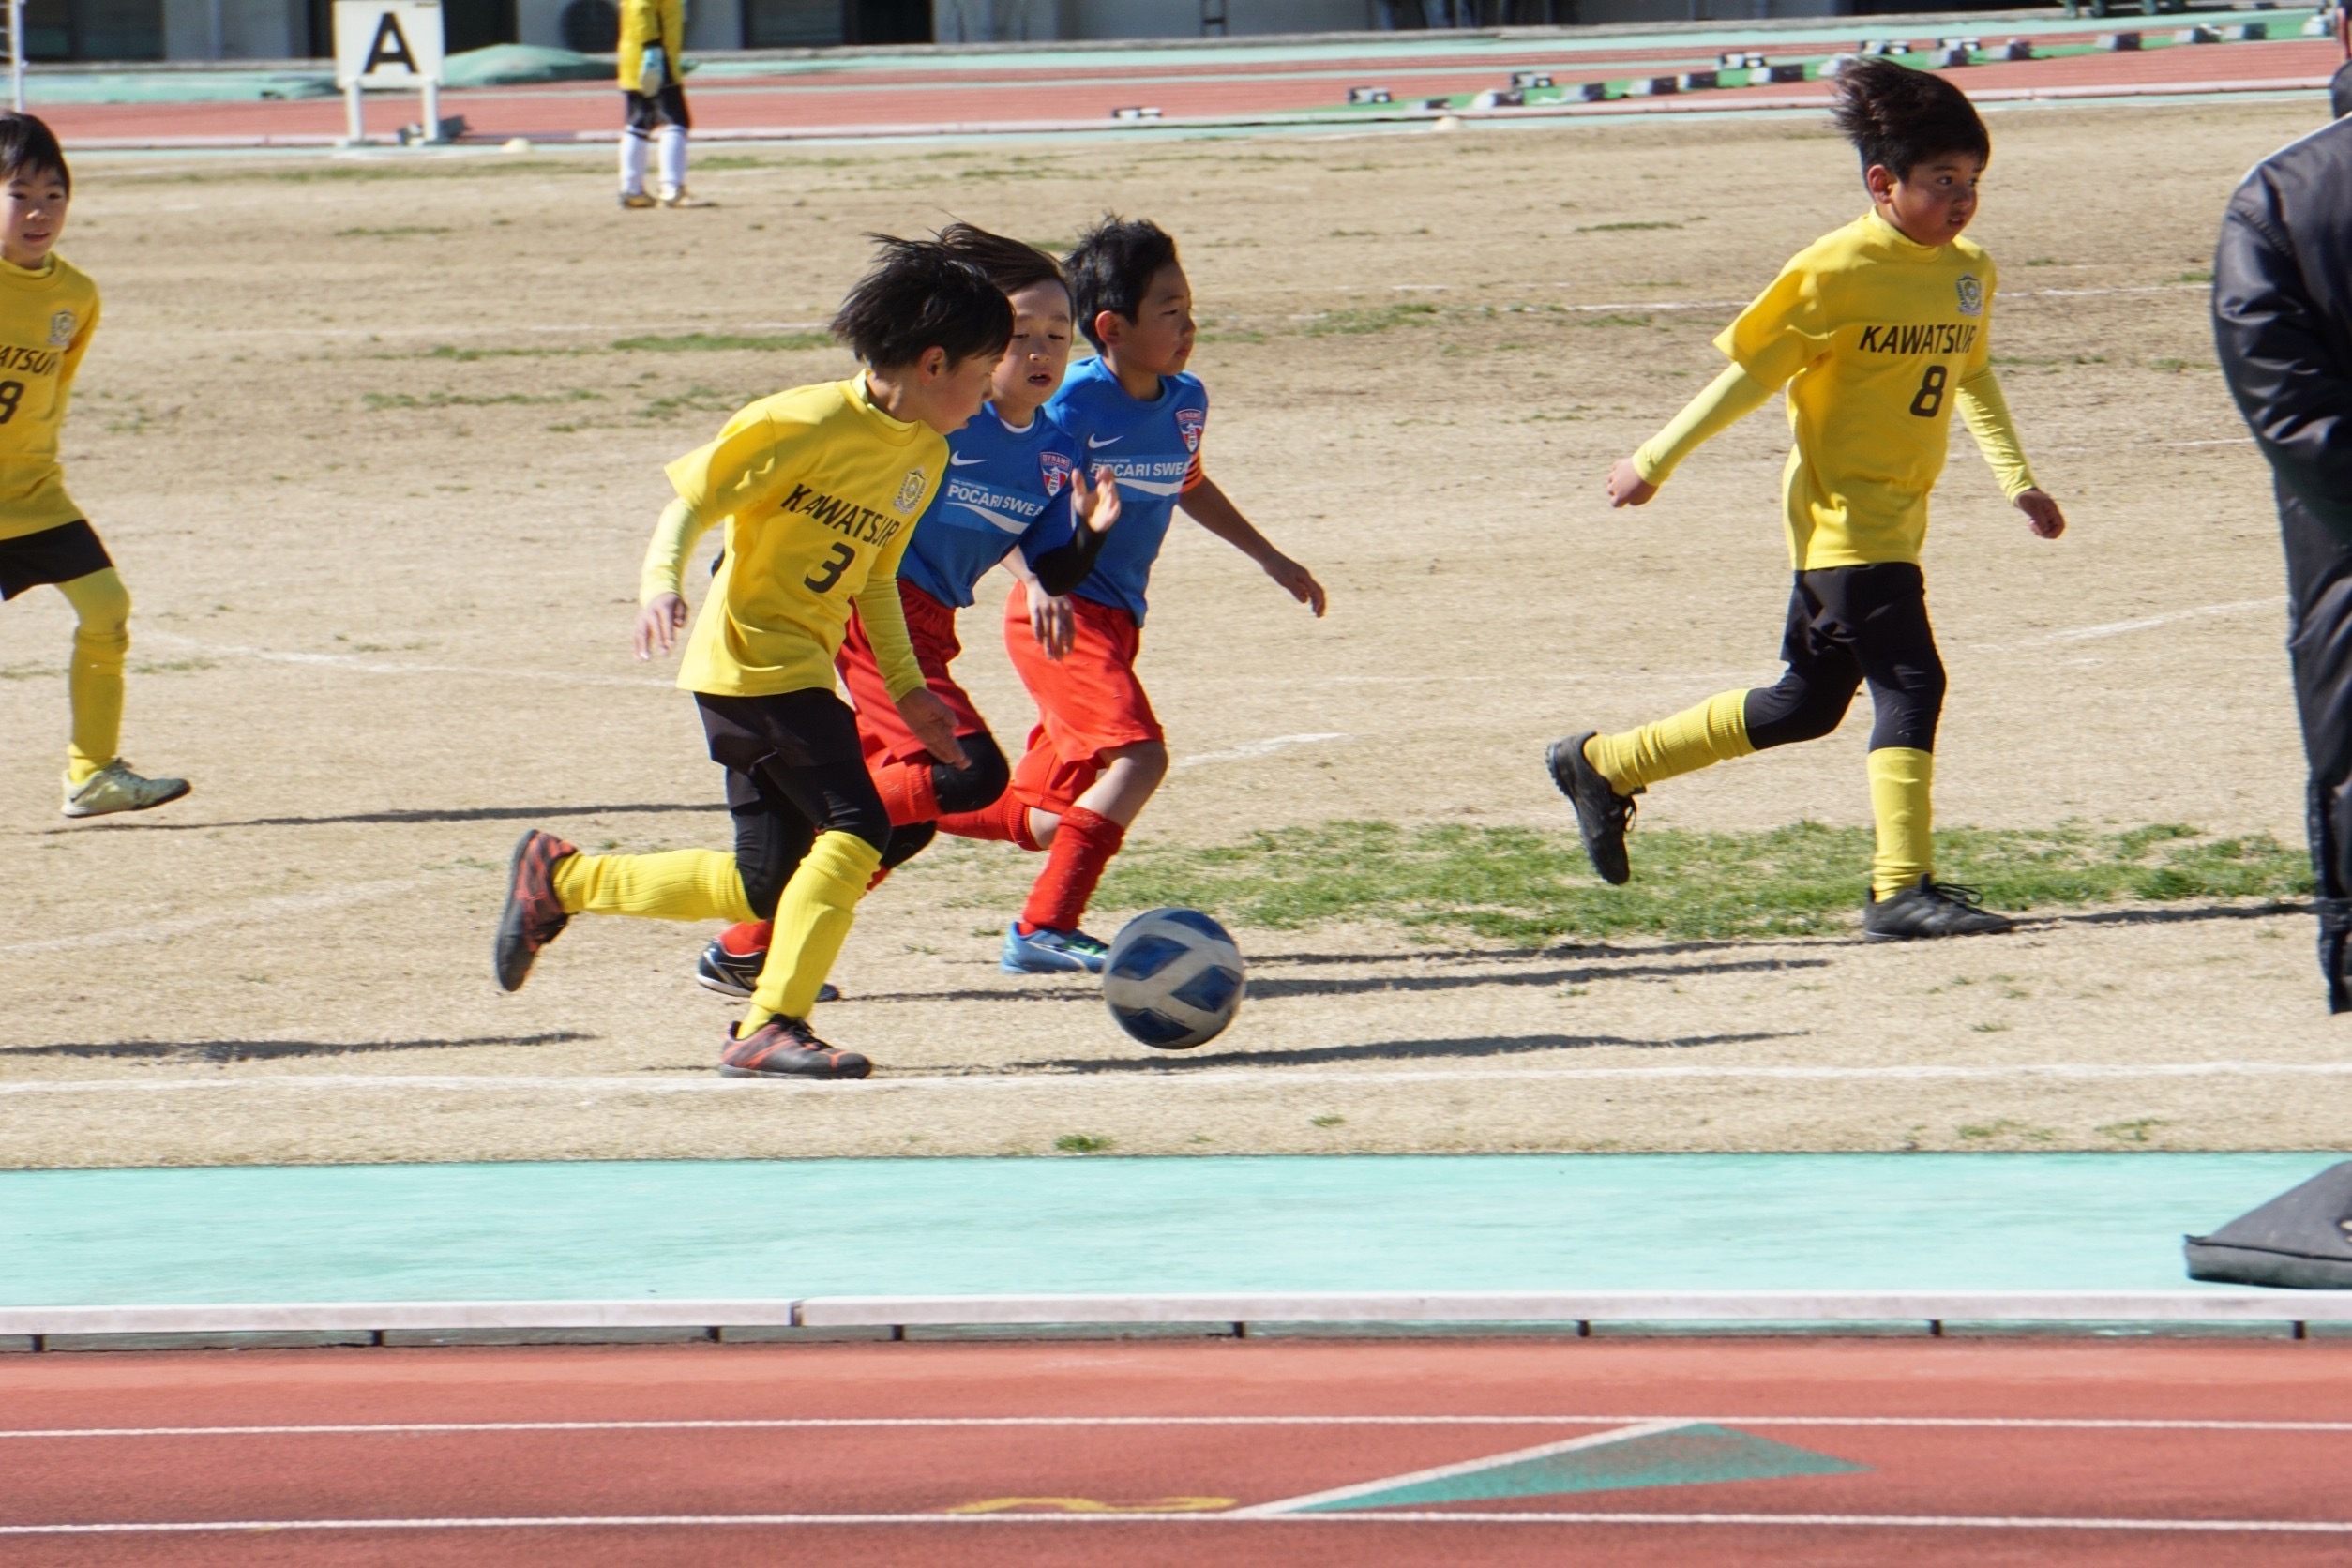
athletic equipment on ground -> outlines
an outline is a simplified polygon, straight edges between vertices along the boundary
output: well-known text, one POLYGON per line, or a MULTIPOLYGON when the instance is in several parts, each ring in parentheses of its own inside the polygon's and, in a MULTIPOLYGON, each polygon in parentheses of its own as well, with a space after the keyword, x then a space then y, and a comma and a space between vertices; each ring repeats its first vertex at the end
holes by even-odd
POLYGON ((1974 889, 1937 882, 1923 875, 1916 885, 1882 899, 1868 894, 1863 917, 1863 936, 1872 941, 1890 941, 2009 933, 2014 929, 2014 921, 1982 908, 1982 895, 1974 889))
POLYGON ((1630 881, 1630 866, 1624 838, 1636 807, 1633 797, 1616 794, 1606 780, 1585 757, 1584 746, 1597 731, 1586 731, 1556 743, 1547 750, 1547 768, 1556 786, 1574 807, 1584 846, 1599 876, 1615 886, 1630 881))
POLYGON ((2352 1289, 2352 1161, 2336 1164, 2312 1179, 2232 1221, 2210 1235, 2184 1237, 2189 1276, 2202 1280, 2302 1289, 2352 1289))
POLYGON ((154 808, 188 794, 191 787, 186 779, 168 777, 148 778, 137 774, 119 758, 80 785, 67 784, 62 814, 72 819, 154 808))
POLYGON ((1109 948, 1101 941, 1082 931, 1042 927, 1026 934, 1020 932, 1018 919, 1008 926, 1000 961, 1002 971, 1011 973, 1102 973, 1109 948))
MULTIPOLYGON (((695 979, 703 988, 731 998, 746 999, 752 995, 767 956, 765 948, 739 956, 727 950, 722 942, 715 939, 707 944, 697 963, 695 979)), ((829 981, 819 988, 818 1002, 826 1003, 841 1001, 841 993, 829 981)))
POLYGON ((527 830, 517 842, 510 860, 506 898, 494 936, 494 972, 502 990, 518 991, 525 982, 537 954, 564 929, 569 920, 552 885, 551 873, 556 863, 578 852, 572 844, 539 830, 527 830))
POLYGON ((617 203, 621 208, 630 210, 646 210, 654 208, 657 204, 655 197, 641 190, 620 192, 617 203))
POLYGON ((858 1053, 838 1050, 816 1036, 805 1020, 776 1015, 746 1037, 738 1037, 733 1025, 730 1026, 718 1070, 721 1076, 736 1078, 786 1077, 852 1079, 868 1077, 870 1061, 858 1053))
POLYGON ((1113 1018, 1132 1037, 1157 1049, 1190 1049, 1215 1037, 1229 1024, 1244 1000, 1245 985, 1242 957, 1230 934, 1209 915, 1186 908, 1161 908, 1134 918, 1113 939, 1103 973, 1103 994, 1113 1018))

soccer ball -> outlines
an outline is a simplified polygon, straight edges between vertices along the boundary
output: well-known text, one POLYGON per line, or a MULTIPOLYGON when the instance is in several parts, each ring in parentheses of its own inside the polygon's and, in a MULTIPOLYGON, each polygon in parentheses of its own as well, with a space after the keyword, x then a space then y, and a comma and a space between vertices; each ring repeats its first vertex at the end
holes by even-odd
POLYGON ((1195 910, 1167 907, 1143 913, 1128 923, 1111 942, 1102 978, 1103 996, 1114 1019, 1130 1036, 1150 1047, 1172 1050, 1189 1049, 1214 1038, 1229 1025, 1244 997, 1243 959, 1232 938, 1215 920, 1195 910))

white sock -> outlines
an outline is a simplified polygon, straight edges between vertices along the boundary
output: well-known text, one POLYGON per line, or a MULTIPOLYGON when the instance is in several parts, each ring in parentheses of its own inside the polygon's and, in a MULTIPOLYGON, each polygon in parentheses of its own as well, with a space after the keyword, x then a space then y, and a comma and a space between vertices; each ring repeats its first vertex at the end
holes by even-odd
POLYGON ((661 194, 666 197, 674 196, 684 190, 686 182, 687 132, 684 128, 671 125, 661 128, 658 147, 661 194))
POLYGON ((619 149, 621 190, 625 194, 642 194, 649 152, 646 138, 632 130, 625 130, 620 140, 619 149))

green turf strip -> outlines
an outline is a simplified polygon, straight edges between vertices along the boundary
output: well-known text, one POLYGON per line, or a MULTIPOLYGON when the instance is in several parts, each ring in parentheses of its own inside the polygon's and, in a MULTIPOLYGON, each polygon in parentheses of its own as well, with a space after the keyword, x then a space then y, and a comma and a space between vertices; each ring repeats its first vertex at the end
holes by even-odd
MULTIPOLYGON (((1623 888, 1601 883, 1573 833, 1459 824, 1406 828, 1384 822, 1345 821, 1259 833, 1237 844, 1203 849, 1145 842, 1128 847, 1107 878, 1101 901, 1115 908, 1189 905, 1244 925, 1285 929, 1326 922, 1390 920, 1410 928, 1464 930, 1492 939, 1536 942, 1571 935, 1712 938, 1838 932, 1856 926, 1873 846, 1870 830, 1802 822, 1765 832, 1729 833, 1636 828, 1630 840, 1635 880, 1623 888)), ((1943 829, 1937 834, 1938 879, 1981 890, 1988 906, 2010 912, 2136 902, 2280 899, 2311 892, 2307 857, 2265 835, 2223 838, 2173 823, 2114 831, 2064 823, 2049 829, 1943 829)))

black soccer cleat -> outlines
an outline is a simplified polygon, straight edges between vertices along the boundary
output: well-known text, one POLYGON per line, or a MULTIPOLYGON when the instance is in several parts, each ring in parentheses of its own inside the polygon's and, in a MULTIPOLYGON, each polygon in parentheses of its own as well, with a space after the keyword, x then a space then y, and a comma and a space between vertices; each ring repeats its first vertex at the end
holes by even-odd
POLYGON ((1864 936, 1871 941, 1899 941, 2011 933, 2015 927, 2011 918, 1982 908, 1982 896, 1977 890, 1937 882, 1924 874, 1918 882, 1881 901, 1873 891, 1867 897, 1862 924, 1864 936))
POLYGON ((869 1076, 870 1061, 860 1054, 837 1049, 817 1037, 805 1020, 776 1015, 746 1037, 738 1035, 734 1025, 730 1026, 718 1070, 721 1076, 735 1078, 808 1078, 825 1079, 859 1079, 869 1076))
POLYGON ((1585 849, 1596 871, 1608 884, 1622 885, 1631 879, 1625 837, 1637 806, 1631 796, 1619 794, 1585 756, 1584 746, 1597 731, 1586 731, 1553 744, 1547 750, 1547 766, 1555 785, 1574 807, 1585 849))
MULTIPOLYGON (((715 940, 707 943, 696 965, 695 981, 703 988, 730 998, 747 999, 752 996, 768 954, 764 948, 743 956, 730 952, 720 941, 715 940)), ((816 1000, 821 1003, 841 1001, 842 993, 829 982, 822 984, 816 1000)))
POLYGON ((510 863, 506 897, 494 938, 494 972, 502 990, 518 991, 526 980, 537 954, 564 929, 569 920, 552 886, 551 872, 556 863, 578 852, 572 844, 535 829, 527 831, 516 844, 510 863))

